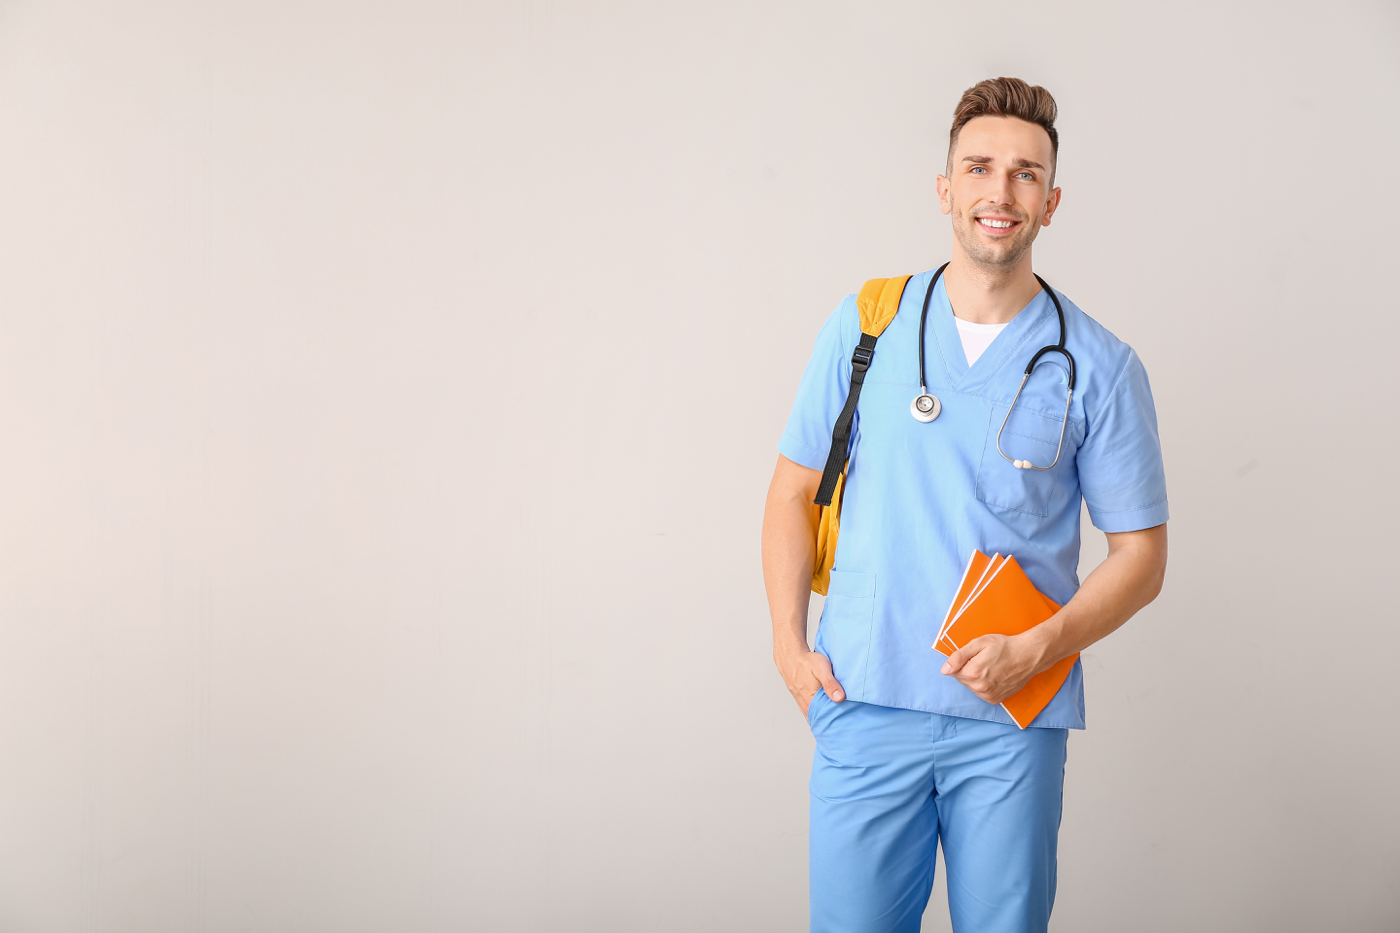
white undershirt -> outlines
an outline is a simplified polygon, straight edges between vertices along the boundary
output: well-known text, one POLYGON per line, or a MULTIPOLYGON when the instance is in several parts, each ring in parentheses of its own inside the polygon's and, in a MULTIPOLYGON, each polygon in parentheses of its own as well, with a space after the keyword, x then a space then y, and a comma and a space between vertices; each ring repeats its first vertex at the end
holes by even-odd
POLYGON ((1007 325, 1006 323, 996 324, 981 324, 965 321, 955 316, 955 320, 969 368, 973 366, 987 348, 1007 325))

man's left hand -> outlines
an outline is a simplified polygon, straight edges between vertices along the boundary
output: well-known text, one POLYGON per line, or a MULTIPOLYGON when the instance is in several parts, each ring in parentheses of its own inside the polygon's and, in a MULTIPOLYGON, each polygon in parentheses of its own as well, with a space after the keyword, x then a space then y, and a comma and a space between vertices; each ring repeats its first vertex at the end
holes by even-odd
POLYGON ((991 704, 998 704, 1018 692, 1039 670, 1040 652, 1023 637, 992 634, 976 638, 950 656, 941 669, 941 673, 952 676, 972 690, 978 697, 991 704))

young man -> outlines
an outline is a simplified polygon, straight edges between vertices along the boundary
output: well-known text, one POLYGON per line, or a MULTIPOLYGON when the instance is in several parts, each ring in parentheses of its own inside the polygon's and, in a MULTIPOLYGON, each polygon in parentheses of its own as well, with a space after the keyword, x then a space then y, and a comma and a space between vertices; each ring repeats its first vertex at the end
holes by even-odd
POLYGON ((942 212, 951 217, 956 243, 946 269, 910 278, 897 314, 878 340, 856 408, 836 556, 814 652, 807 645, 807 610, 818 508, 813 504, 836 421, 848 395, 860 328, 855 296, 848 296, 822 328, 783 436, 764 516, 763 559, 778 669, 815 734, 810 839, 812 930, 827 933, 914 933, 930 896, 939 839, 944 847, 952 923, 958 933, 1046 930, 1053 902, 1067 729, 1084 727, 1082 672, 1077 662, 1059 693, 1024 731, 998 706, 1036 674, 1113 632, 1160 592, 1166 563, 1168 508, 1154 408, 1145 370, 1134 352, 1060 294, 1064 320, 1032 271, 1032 243, 1058 210, 1056 106, 1048 90, 1000 77, 969 88, 954 110, 946 171, 937 181, 942 212), (1037 587, 1064 608, 1023 635, 979 637, 947 658, 931 648, 973 549, 1014 556, 1037 587), (1109 544, 1109 557, 1079 585, 1080 495, 1109 544), (1068 360, 1054 351, 1041 356, 1007 418, 1031 356, 1062 339, 1076 366, 1071 394, 1068 360), (923 393, 939 399, 937 418, 915 419, 910 402, 923 393), (919 359, 920 315, 928 315, 919 359))

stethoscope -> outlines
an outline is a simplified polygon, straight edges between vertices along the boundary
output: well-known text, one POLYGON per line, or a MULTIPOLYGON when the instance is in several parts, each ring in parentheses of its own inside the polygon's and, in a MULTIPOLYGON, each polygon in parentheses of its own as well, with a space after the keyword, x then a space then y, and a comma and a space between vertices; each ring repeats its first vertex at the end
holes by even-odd
MULTIPOLYGON (((1036 279, 1054 303, 1059 323, 1059 340, 1057 344, 1043 347, 1034 354, 1026 368, 1017 391, 997 433, 996 448, 1001 457, 1019 469, 1050 470, 1057 464, 1061 454, 1075 382, 1075 360, 1065 346, 1065 320, 1062 307, 1054 290, 1037 274, 1036 279), (1012 460, 1001 450, 1000 440, 1015 405, 1035 365, 1046 352, 1058 352, 1068 361, 1068 386, 1064 418, 1054 461, 1048 466, 1037 466, 1026 460, 1012 460)), ((919 344, 920 394, 911 402, 910 411, 916 420, 925 423, 934 421, 941 412, 941 400, 928 392, 925 371, 925 328, 931 296, 939 278, 947 266, 946 262, 934 274, 927 288, 923 302, 919 328, 919 344)))

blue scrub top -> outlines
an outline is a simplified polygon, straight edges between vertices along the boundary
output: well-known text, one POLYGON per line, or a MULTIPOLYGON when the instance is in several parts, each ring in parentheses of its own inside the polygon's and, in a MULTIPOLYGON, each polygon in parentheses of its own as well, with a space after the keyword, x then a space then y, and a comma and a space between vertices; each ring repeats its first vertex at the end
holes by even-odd
MULTIPOLYGON (((816 641, 850 700, 1012 724, 1002 707, 985 702, 940 669, 946 657, 931 648, 973 550, 1014 556, 1039 589, 1063 606, 1078 587, 1081 494, 1095 526, 1108 533, 1150 528, 1168 521, 1167 493, 1154 407, 1146 372, 1135 352, 1060 294, 1066 320, 1066 345, 1077 361, 1076 387, 1059 463, 1050 471, 1020 470, 997 454, 996 435, 1034 351, 1058 341, 1057 315, 1049 296, 1041 291, 1008 325, 970 368, 941 279, 929 305, 925 350, 928 390, 942 401, 942 413, 930 424, 914 420, 909 405, 919 391, 917 341, 922 302, 932 271, 909 279, 898 313, 878 341, 857 407, 835 563, 816 641)), ((849 393, 852 351, 860 340, 859 314, 853 294, 837 308, 819 334, 779 447, 780 454, 808 468, 823 470, 835 421, 849 393)), ((1046 354, 1036 366, 1001 437, 1004 454, 1045 466, 1053 461, 1064 417, 1068 370, 1059 354, 1046 354)), ((1077 662, 1064 686, 1031 725, 1050 728, 1084 728, 1083 673, 1077 662)))

